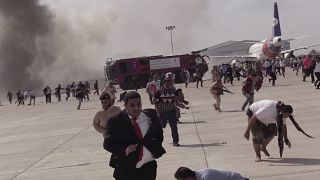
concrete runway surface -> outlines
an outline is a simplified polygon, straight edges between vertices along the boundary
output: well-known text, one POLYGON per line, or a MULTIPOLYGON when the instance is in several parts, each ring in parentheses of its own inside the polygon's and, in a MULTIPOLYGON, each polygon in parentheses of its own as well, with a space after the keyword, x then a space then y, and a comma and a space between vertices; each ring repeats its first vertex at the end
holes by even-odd
MULTIPOLYGON (((285 148, 283 159, 279 158, 278 148, 276 138, 272 141, 268 148, 272 158, 268 159, 262 155, 263 162, 259 163, 254 162, 255 156, 251 141, 246 141, 243 136, 248 121, 244 111, 240 111, 244 98, 241 92, 241 83, 236 81, 234 86, 225 85, 236 94, 227 94, 222 97, 222 113, 215 112, 212 106, 213 99, 209 92, 210 81, 204 83, 204 88, 195 89, 195 84, 191 84, 186 90, 181 83, 176 87, 182 87, 186 97, 191 103, 191 110, 181 110, 181 119, 183 123, 178 125, 180 136, 180 147, 173 147, 172 142, 170 128, 166 128, 164 134, 165 138, 163 144, 168 153, 158 160, 158 180, 165 180, 174 179, 173 174, 179 166, 186 166, 195 169, 202 169, 207 167, 225 169, 236 171, 251 179, 264 180, 301 180, 316 180, 320 178, 320 103, 319 99, 320 90, 316 90, 309 77, 303 83, 301 75, 297 76, 287 67, 287 75, 285 79, 279 76, 274 88, 265 79, 262 89, 255 94, 255 101, 265 99, 274 99, 282 101, 293 106, 295 119, 305 131, 316 138, 310 139, 295 129, 291 122, 287 121, 289 138, 292 144, 291 149, 285 148)), ((17 107, 2 101, 3 106, 0 107, 0 180, 30 180, 111 180, 113 171, 108 165, 110 154, 102 148, 103 136, 95 131, 92 125, 93 115, 101 108, 97 96, 90 95, 93 100, 83 103, 81 111, 76 110, 77 100, 56 102, 56 98, 52 96, 53 104, 45 104, 43 98, 38 98, 35 106, 17 107)), ((144 107, 151 107, 147 95, 144 90, 140 89, 144 107)), ((123 108, 122 102, 115 104, 123 108)))

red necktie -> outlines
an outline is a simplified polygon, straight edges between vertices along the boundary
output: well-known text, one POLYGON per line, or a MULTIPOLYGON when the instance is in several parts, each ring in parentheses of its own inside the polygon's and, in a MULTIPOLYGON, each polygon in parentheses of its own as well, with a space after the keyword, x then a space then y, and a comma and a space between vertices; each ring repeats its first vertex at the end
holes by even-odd
MULTIPOLYGON (((139 139, 142 140, 143 138, 143 136, 140 128, 136 121, 137 118, 132 118, 132 123, 136 133, 139 139)), ((138 161, 142 160, 143 152, 143 145, 140 150, 139 155, 137 161, 140 162, 138 161)))

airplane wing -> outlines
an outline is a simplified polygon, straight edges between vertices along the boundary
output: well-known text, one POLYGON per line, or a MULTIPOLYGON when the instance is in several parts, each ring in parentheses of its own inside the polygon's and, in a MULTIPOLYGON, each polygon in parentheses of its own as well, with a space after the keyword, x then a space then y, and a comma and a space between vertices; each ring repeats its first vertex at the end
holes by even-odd
POLYGON ((283 40, 284 41, 290 42, 291 41, 302 39, 312 36, 309 34, 305 34, 307 35, 304 35, 292 38, 283 40))
POLYGON ((281 51, 281 54, 284 54, 299 50, 303 49, 307 49, 313 47, 320 46, 320 44, 314 44, 312 45, 301 47, 296 48, 287 50, 281 51))
POLYGON ((207 56, 210 58, 210 62, 211 66, 213 65, 230 64, 233 60, 242 61, 256 61, 257 59, 257 57, 256 56, 248 55, 236 55, 232 56, 207 56))

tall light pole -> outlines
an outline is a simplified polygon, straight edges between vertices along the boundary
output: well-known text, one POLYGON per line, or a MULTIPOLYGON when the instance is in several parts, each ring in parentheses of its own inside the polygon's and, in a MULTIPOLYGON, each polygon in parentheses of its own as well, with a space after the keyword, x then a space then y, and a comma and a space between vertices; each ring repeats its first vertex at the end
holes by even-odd
POLYGON ((173 25, 169 25, 171 26, 166 26, 166 29, 170 31, 171 45, 172 55, 174 55, 173 44, 172 31, 174 30, 175 26, 173 25))

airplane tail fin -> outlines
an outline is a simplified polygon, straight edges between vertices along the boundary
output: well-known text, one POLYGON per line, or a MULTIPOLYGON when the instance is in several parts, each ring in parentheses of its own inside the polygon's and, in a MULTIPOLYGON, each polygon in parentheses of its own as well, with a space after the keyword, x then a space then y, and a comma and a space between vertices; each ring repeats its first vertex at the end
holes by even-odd
POLYGON ((274 13, 273 22, 273 26, 272 33, 273 37, 277 36, 281 36, 281 31, 280 22, 277 3, 276 1, 274 4, 274 13))

